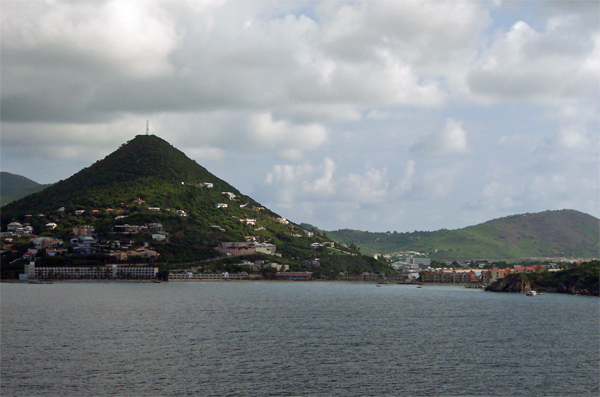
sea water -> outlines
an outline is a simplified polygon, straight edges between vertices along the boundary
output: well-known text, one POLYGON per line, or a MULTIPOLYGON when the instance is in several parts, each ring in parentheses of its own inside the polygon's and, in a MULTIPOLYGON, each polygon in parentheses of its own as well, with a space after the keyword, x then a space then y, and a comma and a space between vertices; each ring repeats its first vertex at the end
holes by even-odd
POLYGON ((551 294, 527 297, 523 294, 492 293, 458 287, 394 285, 324 282, 173 282, 160 284, 117 282, 62 283, 49 285, 1 284, 1 396, 595 396, 599 396, 600 332, 599 298, 551 294))

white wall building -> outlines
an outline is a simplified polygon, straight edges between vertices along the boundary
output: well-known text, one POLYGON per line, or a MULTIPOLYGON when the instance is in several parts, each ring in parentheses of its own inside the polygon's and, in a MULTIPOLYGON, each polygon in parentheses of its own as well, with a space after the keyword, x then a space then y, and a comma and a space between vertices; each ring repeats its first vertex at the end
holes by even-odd
POLYGON ((25 266, 25 272, 30 279, 43 278, 41 279, 64 278, 126 278, 141 279, 155 278, 158 271, 158 267, 138 266, 120 266, 114 265, 79 267, 36 267, 34 261, 25 266))

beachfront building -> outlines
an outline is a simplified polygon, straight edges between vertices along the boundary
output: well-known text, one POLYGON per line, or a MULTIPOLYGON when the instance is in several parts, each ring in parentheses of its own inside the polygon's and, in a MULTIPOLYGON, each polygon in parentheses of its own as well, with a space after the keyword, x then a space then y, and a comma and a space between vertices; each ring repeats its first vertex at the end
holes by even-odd
POLYGON ((514 270, 509 268, 501 269, 495 267, 490 270, 482 270, 482 282, 485 284, 489 284, 504 278, 508 275, 515 272, 514 270))
POLYGON ((249 278, 248 272, 244 272, 236 273, 232 274, 227 272, 219 273, 205 273, 183 272, 169 272, 169 281, 180 280, 184 281, 185 280, 245 280, 249 278))
POLYGON ((472 270, 441 269, 422 272, 420 281, 426 283, 455 284, 470 284, 479 283, 481 280, 481 276, 472 270))
POLYGON ((138 266, 122 266, 114 264, 102 266, 60 267, 36 267, 33 261, 29 265, 25 265, 25 274, 28 274, 29 279, 108 279, 113 278, 136 279, 150 279, 155 278, 159 268, 142 265, 138 266))
POLYGON ((278 272, 276 275, 278 280, 295 280, 293 281, 302 280, 310 280, 312 277, 313 272, 278 272))

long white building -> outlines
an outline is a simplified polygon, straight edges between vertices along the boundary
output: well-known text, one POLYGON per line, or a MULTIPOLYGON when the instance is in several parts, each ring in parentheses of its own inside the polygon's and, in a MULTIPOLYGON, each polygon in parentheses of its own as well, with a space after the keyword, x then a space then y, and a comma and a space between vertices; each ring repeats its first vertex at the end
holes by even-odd
POLYGON ((33 261, 29 265, 25 265, 25 274, 27 274, 29 279, 53 279, 57 278, 80 279, 86 279, 93 278, 100 279, 117 278, 140 279, 148 279, 155 278, 158 271, 158 267, 138 266, 123 266, 111 265, 101 266, 79 267, 36 267, 33 261))

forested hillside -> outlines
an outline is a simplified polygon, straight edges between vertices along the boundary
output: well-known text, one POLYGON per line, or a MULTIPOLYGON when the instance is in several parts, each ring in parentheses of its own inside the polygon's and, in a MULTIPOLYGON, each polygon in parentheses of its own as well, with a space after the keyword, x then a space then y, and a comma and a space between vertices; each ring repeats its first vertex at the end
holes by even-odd
POLYGON ((1 218, 3 231, 12 221, 33 227, 33 234, 54 237, 67 241, 73 237, 73 228, 82 225, 92 225, 99 239, 114 240, 127 238, 133 241, 133 247, 147 247, 157 251, 159 264, 189 263, 219 256, 213 247, 222 242, 244 242, 249 239, 275 245, 281 257, 276 259, 298 270, 316 267, 315 272, 327 275, 341 271, 359 272, 390 269, 386 263, 361 255, 355 250, 337 245, 320 246, 331 241, 319 233, 307 233, 304 228, 287 221, 211 173, 161 138, 152 135, 136 137, 105 158, 67 179, 37 193, 3 207, 1 218), (145 227, 149 224, 160 224, 166 238, 162 241, 153 241, 151 231, 145 227), (120 231, 132 226, 141 226, 139 232, 124 234, 120 231), (310 247, 314 243, 319 243, 318 247, 310 247))
POLYGON ((13 174, 6 172, 0 172, 0 206, 1 206, 24 197, 30 194, 38 192, 51 185, 40 184, 30 179, 20 175, 13 174))
POLYGON ((478 225, 456 230, 441 230, 432 232, 390 233, 375 233, 352 230, 339 230, 326 233, 332 240, 349 244, 354 243, 365 253, 388 253, 398 251, 416 251, 426 253, 433 259, 463 259, 553 257, 572 257, 595 258, 599 257, 600 222, 597 218, 574 210, 561 210, 530 214, 521 214, 493 220, 478 225))

